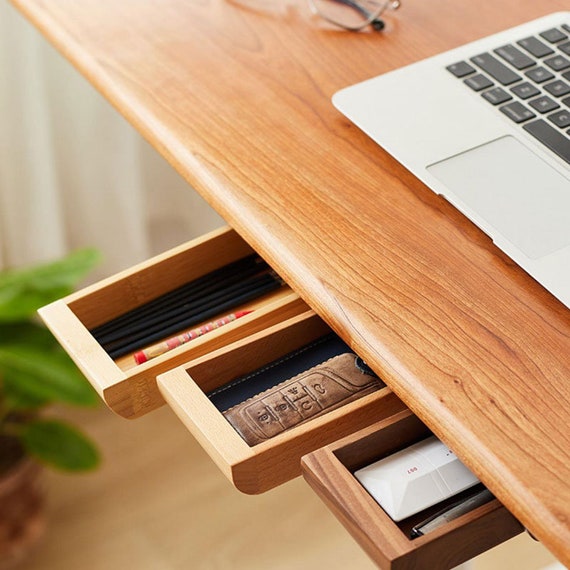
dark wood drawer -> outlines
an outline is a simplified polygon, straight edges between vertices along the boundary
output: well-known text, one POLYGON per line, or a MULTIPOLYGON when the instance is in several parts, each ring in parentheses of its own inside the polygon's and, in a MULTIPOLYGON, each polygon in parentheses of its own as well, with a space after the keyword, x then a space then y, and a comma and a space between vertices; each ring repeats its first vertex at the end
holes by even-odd
POLYGON ((524 530, 519 522, 495 499, 427 534, 414 539, 410 539, 411 528, 443 507, 446 503, 439 504, 397 524, 392 520, 353 475, 354 471, 422 439, 430 435, 428 428, 407 409, 372 426, 316 451, 302 458, 302 469, 304 477, 329 508, 381 569, 414 570, 440 570, 452 568, 511 538, 524 530))

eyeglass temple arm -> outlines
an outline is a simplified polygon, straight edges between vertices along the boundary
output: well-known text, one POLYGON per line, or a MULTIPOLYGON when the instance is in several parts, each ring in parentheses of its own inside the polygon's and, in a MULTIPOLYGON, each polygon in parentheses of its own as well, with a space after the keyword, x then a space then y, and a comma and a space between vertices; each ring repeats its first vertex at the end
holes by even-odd
POLYGON ((361 4, 355 0, 333 0, 333 2, 338 2, 339 4, 343 4, 361 13, 375 30, 379 31, 384 29, 384 21, 379 17, 389 7, 396 11, 399 8, 401 4, 400 0, 385 0, 376 17, 374 13, 367 9, 361 4))
MULTIPOLYGON (((373 17, 373 13, 368 10, 358 2, 355 0, 332 0, 334 1, 347 6, 362 14, 367 20, 370 20, 370 23, 375 29, 380 30, 384 28, 384 21, 378 17, 373 17)), ((380 13, 382 13, 385 9, 391 2, 386 2, 382 9, 380 13)), ((398 1, 395 5, 399 5, 398 1)))

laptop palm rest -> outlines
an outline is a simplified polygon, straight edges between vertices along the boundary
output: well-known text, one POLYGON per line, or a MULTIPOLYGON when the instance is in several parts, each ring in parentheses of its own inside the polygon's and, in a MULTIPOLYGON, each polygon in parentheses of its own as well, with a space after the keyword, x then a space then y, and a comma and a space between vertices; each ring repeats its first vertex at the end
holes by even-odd
POLYGON ((560 249, 570 244, 570 180, 552 168, 523 144, 511 136, 506 136, 426 167, 429 172, 450 191, 441 193, 459 208, 463 205, 479 219, 484 222, 483 228, 493 238, 498 234, 512 243, 531 259, 537 259, 560 249))

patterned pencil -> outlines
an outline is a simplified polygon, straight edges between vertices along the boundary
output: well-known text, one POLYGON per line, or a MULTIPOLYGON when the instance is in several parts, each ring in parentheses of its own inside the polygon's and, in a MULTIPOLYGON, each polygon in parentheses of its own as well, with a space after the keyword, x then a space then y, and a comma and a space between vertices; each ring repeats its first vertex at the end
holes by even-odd
POLYGON ((210 322, 200 327, 191 330, 151 346, 134 354, 134 359, 137 364, 141 364, 166 352, 202 336, 253 312, 251 309, 244 311, 239 311, 227 315, 219 319, 210 322))

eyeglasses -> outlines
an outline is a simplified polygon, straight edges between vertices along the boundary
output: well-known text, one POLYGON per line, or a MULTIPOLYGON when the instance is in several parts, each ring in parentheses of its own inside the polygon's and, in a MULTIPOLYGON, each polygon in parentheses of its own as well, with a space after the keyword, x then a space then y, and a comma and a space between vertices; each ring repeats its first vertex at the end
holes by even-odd
POLYGON ((355 31, 359 31, 370 25, 375 31, 381 31, 385 26, 385 22, 379 17, 387 10, 395 10, 399 8, 401 4, 400 0, 307 0, 310 8, 314 14, 335 25, 348 30, 355 31))
MULTIPOLYGON (((332 24, 347 30, 356 31, 362 30, 368 26, 377 31, 384 29, 385 23, 380 17, 385 11, 398 9, 401 4, 401 0, 306 0, 311 13, 332 24)), ((290 0, 229 0, 233 3, 256 11, 271 12, 285 8, 290 0)))

